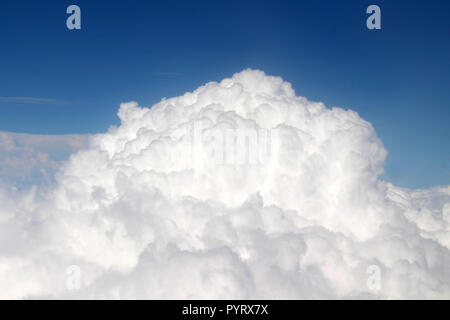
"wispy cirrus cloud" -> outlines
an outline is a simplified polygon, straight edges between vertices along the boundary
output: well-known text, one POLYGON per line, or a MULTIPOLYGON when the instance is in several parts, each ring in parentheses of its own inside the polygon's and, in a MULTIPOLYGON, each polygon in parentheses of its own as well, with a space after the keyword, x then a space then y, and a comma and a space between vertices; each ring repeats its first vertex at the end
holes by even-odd
POLYGON ((31 97, 24 97, 4 96, 0 96, 0 102, 20 103, 27 104, 64 104, 68 102, 62 100, 51 98, 31 97))

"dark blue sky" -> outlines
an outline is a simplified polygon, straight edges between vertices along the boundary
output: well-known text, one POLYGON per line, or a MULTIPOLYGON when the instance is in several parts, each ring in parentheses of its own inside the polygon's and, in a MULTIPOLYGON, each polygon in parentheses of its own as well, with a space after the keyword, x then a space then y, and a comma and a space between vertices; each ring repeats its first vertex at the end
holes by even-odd
POLYGON ((55 134, 104 132, 111 124, 118 124, 116 113, 120 102, 134 100, 145 106, 150 106, 164 97, 180 95, 212 80, 220 80, 248 67, 262 69, 268 74, 280 76, 292 83, 297 94, 314 101, 322 101, 329 107, 338 106, 355 110, 364 118, 372 123, 389 152, 386 169, 386 178, 397 184, 413 188, 450 184, 450 14, 450 1, 244 1, 92 1, 37 1, 3 0, 0 5, 0 131, 55 134), (366 8, 371 4, 380 5, 382 14, 382 30, 372 32, 366 28, 366 8), (70 32, 66 27, 66 8, 72 4, 80 5, 82 13, 82 30, 70 32), (50 99, 32 103, 6 97, 29 97, 50 99))

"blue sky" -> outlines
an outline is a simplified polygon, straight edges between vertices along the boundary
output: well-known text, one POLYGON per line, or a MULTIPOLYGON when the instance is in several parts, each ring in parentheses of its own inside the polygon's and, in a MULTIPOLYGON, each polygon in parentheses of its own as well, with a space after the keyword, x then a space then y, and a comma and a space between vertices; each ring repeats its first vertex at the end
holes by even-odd
POLYGON ((386 167, 386 178, 402 187, 419 188, 450 184, 450 22, 448 1, 215 1, 21 1, 3 0, 0 5, 0 130, 38 134, 94 133, 106 131, 109 126, 118 124, 116 113, 120 102, 134 100, 145 106, 150 106, 165 97, 176 96, 192 90, 208 81, 219 80, 249 67, 260 69, 291 82, 297 94, 314 101, 323 101, 328 107, 337 106, 353 109, 372 124, 389 152, 386 167), (82 30, 72 32, 66 28, 66 8, 72 4, 80 5, 82 13, 82 30), (382 15, 382 30, 371 31, 366 28, 366 8, 371 4, 380 5, 382 15))

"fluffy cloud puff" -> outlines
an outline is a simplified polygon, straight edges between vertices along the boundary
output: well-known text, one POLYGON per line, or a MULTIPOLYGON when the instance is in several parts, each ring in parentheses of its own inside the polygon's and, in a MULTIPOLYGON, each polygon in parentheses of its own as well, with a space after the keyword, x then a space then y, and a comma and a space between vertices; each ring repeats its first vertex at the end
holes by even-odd
POLYGON ((57 173, 55 186, 17 191, 4 188, 0 191, 0 298, 197 298, 222 299, 409 298, 450 298, 450 187, 413 191, 399 188, 380 179, 387 153, 370 123, 362 119, 353 111, 327 107, 296 95, 289 83, 256 70, 246 70, 218 83, 211 82, 184 96, 163 100, 150 108, 141 108, 134 102, 122 104, 118 113, 122 124, 105 133, 91 137, 90 147, 73 155, 57 173), (80 289, 69 291, 70 271, 75 265, 79 273, 80 289))

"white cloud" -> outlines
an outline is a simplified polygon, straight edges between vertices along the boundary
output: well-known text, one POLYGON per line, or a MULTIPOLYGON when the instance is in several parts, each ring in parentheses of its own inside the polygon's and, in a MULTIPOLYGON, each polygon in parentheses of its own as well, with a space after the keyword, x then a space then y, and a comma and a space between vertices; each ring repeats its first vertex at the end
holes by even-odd
MULTIPOLYGON (((0 190, 0 298, 23 298, 229 298, 450 298, 450 192, 448 188, 414 191, 399 188, 380 180, 386 153, 372 126, 350 110, 332 109, 296 96, 290 85, 277 77, 269 77, 260 71, 246 70, 218 83, 211 82, 191 93, 162 101, 151 108, 142 108, 133 102, 120 105, 121 126, 92 138, 92 146, 72 156, 56 176, 56 185, 49 189, 32 188, 26 191, 0 190), (80 266, 81 289, 73 291, 67 290, 65 270, 72 265, 80 266), (367 268, 374 265, 380 269, 380 290, 374 291, 367 286, 367 268), (253 152, 265 151, 264 134, 269 134, 269 152, 255 163, 248 161, 253 152), (244 153, 244 162, 235 160, 244 153), (243 146, 238 142, 244 131, 243 146), (235 137, 227 142, 227 133, 235 137), (255 140, 256 149, 249 148, 255 140)), ((4 138, 3 149, 15 148, 11 141, 4 138)))

